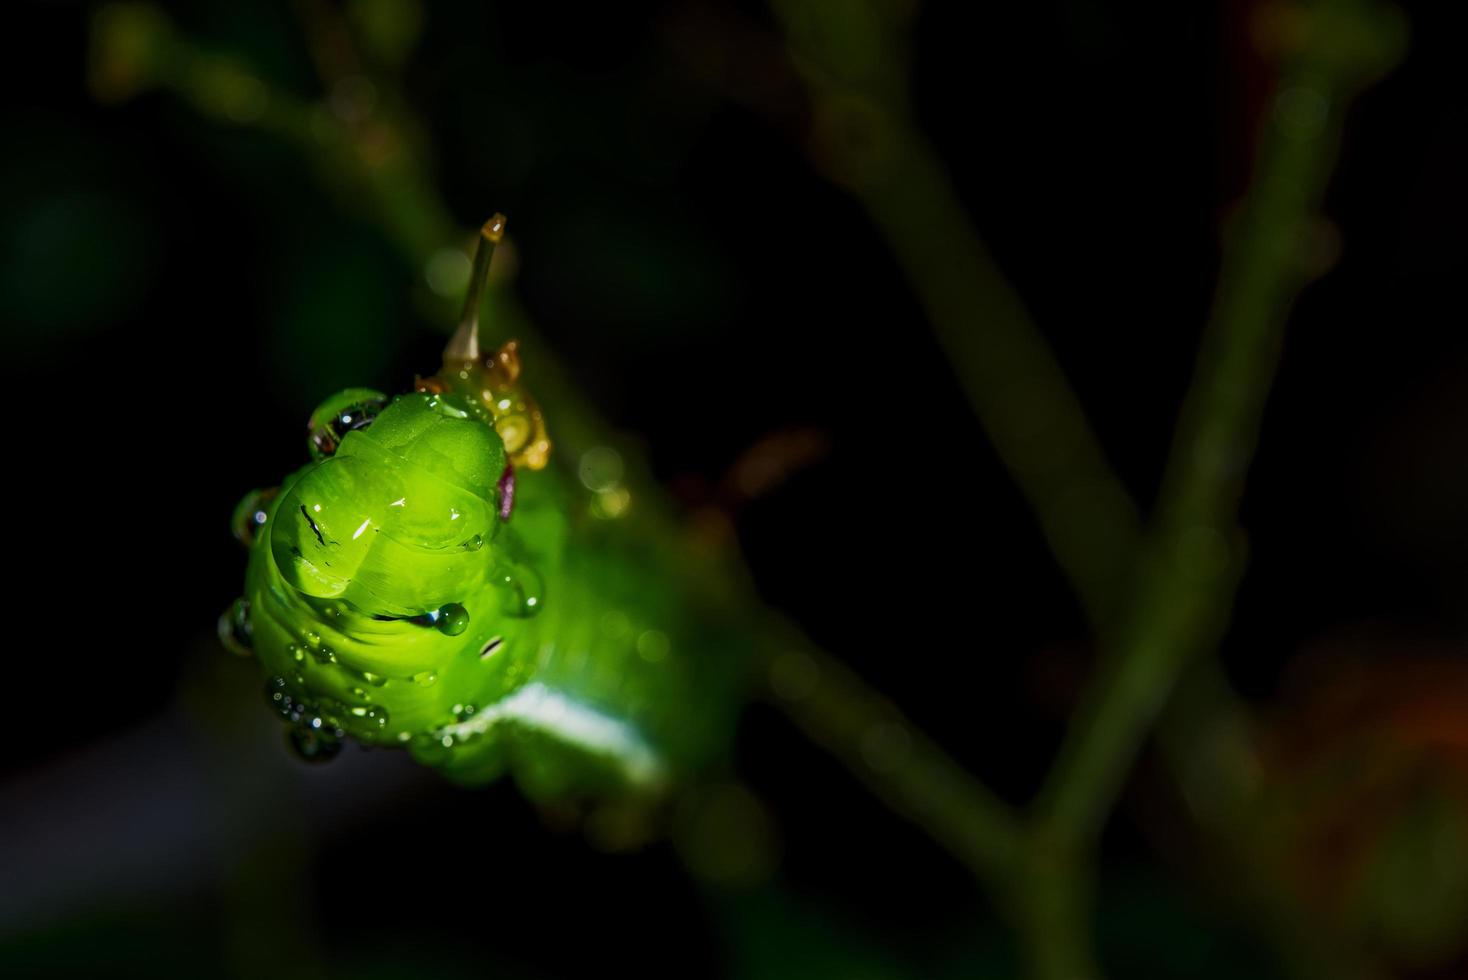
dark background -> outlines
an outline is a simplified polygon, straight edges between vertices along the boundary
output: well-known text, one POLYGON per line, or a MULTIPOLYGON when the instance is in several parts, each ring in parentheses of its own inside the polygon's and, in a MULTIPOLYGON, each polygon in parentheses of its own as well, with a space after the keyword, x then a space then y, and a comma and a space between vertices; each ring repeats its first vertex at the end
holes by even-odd
MULTIPOLYGON (((285 755, 249 671, 217 650, 214 617, 239 591, 244 561, 227 530, 233 503, 303 460, 303 421, 320 398, 349 383, 398 390, 433 367, 448 323, 432 318, 422 275, 291 145, 250 128, 219 125, 163 92, 104 107, 88 91, 85 5, 26 2, 6 14, 4 148, 0 156, 0 307, 6 387, 7 721, 0 800, 0 972, 45 975, 555 976, 627 969, 685 975, 1008 976, 1015 956, 982 892, 937 847, 887 811, 771 708, 751 707, 737 739, 737 769, 779 828, 775 870, 738 888, 700 887, 666 845, 612 856, 544 823, 509 787, 457 791, 395 757, 351 751, 331 767, 305 770, 285 755), (210 734, 223 702, 246 735, 210 734)), ((434 3, 403 86, 433 146, 433 177, 465 229, 497 209, 510 215, 522 302, 589 396, 618 428, 638 434, 658 475, 680 490, 716 483, 747 447, 784 428, 819 432, 829 451, 740 513, 736 529, 760 589, 1010 800, 1023 803, 1038 784, 1091 655, 1081 616, 886 247, 855 201, 817 174, 788 131, 805 113, 799 88, 774 75, 776 120, 716 92, 686 63, 688 25, 729 17, 774 32, 762 7, 434 3)), ((1288 716, 1347 665, 1375 677, 1461 661, 1468 593, 1468 349, 1461 306, 1468 144, 1460 18, 1445 4, 1405 4, 1413 32, 1407 60, 1354 104, 1325 210, 1340 238, 1339 260, 1298 301, 1243 509, 1251 560, 1222 656, 1229 674, 1267 721, 1288 716)), ((1249 46, 1251 6, 1048 2, 1017 4, 926 3, 915 20, 913 78, 917 118, 948 164, 966 210, 1049 339, 1129 490, 1152 498, 1215 284, 1222 222, 1246 184, 1271 69, 1249 46)), ((1155 838, 1175 804, 1145 759, 1104 843, 1100 937, 1117 976, 1237 975, 1271 959, 1204 880, 1155 838)), ((171 12, 180 29, 305 98, 319 88, 293 5, 206 3, 171 12)))

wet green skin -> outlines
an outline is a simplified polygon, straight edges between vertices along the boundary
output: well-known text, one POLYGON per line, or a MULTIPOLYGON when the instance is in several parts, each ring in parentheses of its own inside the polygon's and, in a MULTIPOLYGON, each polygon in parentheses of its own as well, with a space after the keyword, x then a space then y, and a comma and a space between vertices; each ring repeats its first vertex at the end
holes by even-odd
POLYGON ((369 744, 406 747, 420 761, 459 781, 478 785, 510 771, 535 798, 664 792, 715 754, 730 732, 744 651, 733 631, 702 614, 666 561, 642 548, 635 521, 592 517, 588 493, 557 462, 538 472, 518 472, 511 518, 500 520, 497 482, 505 468, 505 450, 495 430, 452 396, 414 393, 395 398, 366 429, 348 433, 332 456, 298 470, 284 481, 251 545, 246 581, 251 645, 268 678, 267 697, 290 723, 295 744, 308 756, 333 748, 337 732, 369 744), (451 636, 427 619, 448 604, 462 605, 469 622, 451 636))

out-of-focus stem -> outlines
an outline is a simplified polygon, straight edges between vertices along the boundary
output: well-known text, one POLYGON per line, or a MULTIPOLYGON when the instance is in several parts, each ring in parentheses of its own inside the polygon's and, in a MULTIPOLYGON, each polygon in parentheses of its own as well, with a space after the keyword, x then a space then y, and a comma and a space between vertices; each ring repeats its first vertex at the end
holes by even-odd
POLYGON ((971 224, 940 157, 909 118, 903 82, 892 77, 892 66, 904 63, 900 29, 877 4, 808 3, 773 0, 796 64, 805 82, 815 117, 811 154, 816 164, 860 202, 910 282, 973 410, 1032 509, 1049 548, 1094 627, 1104 630, 1122 589, 1139 536, 1137 510, 1111 468, 1081 406, 1044 338, 971 224), (842 32, 824 30, 823 23, 844 16, 853 21, 842 32))
POLYGON ((917 825, 982 880, 993 884, 1006 881, 1016 867, 1025 843, 1016 814, 910 723, 892 704, 868 687, 843 664, 801 640, 791 625, 775 622, 767 632, 773 636, 789 634, 792 641, 764 660, 768 696, 812 741, 830 751, 895 812, 917 825))
POLYGON ((885 67, 902 59, 878 4, 864 5, 871 30, 822 31, 821 4, 772 0, 812 97, 817 120, 816 158, 865 205, 912 282, 984 425, 1039 518, 1047 540, 1110 652, 1072 722, 1028 824, 1027 868, 1017 873, 1020 890, 1011 905, 1025 939, 1034 976, 1059 979, 1092 976, 1084 887, 1088 856, 1125 775, 1187 661, 1215 647, 1225 629, 1242 564, 1236 524, 1239 499, 1277 362, 1281 331, 1294 298, 1306 278, 1301 254, 1334 163, 1344 96, 1392 63, 1400 50, 1401 24, 1365 0, 1325 0, 1309 8, 1280 8, 1292 34, 1292 67, 1273 104, 1254 178, 1227 246, 1217 295, 1150 529, 1139 543, 1130 508, 1049 352, 964 218, 943 169, 905 114, 905 93, 885 67), (1130 576, 1138 584, 1114 622, 1115 589, 1130 576))
POLYGON ((1078 402, 1047 345, 982 242, 971 230, 944 168, 925 141, 908 132, 895 135, 890 169, 858 185, 857 193, 914 288, 972 406, 1012 476, 1028 500, 1051 551, 1064 572, 1091 623, 1101 629, 1110 617, 1138 538, 1138 519, 1130 498, 1112 472, 1078 402))
POLYGON ((1050 834, 1062 840, 1089 841, 1098 833, 1120 784, 1184 664, 1216 647, 1226 626, 1242 564, 1237 511, 1267 397, 1276 372, 1283 328, 1295 297, 1309 276, 1304 254, 1338 150, 1340 121, 1348 96, 1365 76, 1382 70, 1398 52, 1373 46, 1385 43, 1361 27, 1360 4, 1349 0, 1319 4, 1311 30, 1271 102, 1253 179, 1226 245, 1217 296, 1176 432, 1155 515, 1140 557, 1139 584, 1120 622, 1116 646, 1076 714, 1036 807, 1037 818, 1050 834))

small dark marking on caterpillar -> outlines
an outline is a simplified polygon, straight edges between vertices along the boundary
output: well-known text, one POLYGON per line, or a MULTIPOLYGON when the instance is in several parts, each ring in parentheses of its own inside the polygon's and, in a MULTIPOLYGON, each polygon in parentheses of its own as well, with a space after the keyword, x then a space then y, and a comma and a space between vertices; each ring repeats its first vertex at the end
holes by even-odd
POLYGON ((316 523, 310 516, 304 504, 300 506, 300 511, 307 522, 318 541, 324 546, 325 544, 324 538, 316 523))

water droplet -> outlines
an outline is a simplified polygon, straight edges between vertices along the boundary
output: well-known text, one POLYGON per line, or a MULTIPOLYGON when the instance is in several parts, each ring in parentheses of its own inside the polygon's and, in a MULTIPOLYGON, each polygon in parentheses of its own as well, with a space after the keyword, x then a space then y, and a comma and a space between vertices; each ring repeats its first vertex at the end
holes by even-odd
POLYGON ((481 535, 476 534, 460 545, 460 549, 467 552, 476 552, 482 549, 484 541, 481 535))
POLYGON ((445 417, 462 420, 471 418, 471 413, 462 400, 453 395, 445 393, 430 395, 427 401, 427 407, 436 413, 445 417))
POLYGON ((237 505, 231 518, 231 531, 236 540, 247 547, 251 545, 256 538, 259 531, 267 522, 269 505, 278 494, 278 488, 252 490, 237 505))
POLYGON ((368 684, 375 687, 383 687, 387 682, 387 677, 366 671, 362 671, 359 676, 364 681, 368 684))
POLYGON ((303 662, 307 653, 319 663, 328 664, 336 662, 336 655, 333 649, 324 643, 321 636, 314 632, 308 630, 303 632, 302 636, 308 647, 303 650, 299 645, 290 644, 288 648, 297 662, 303 662))
POLYGON ((329 697, 321 697, 316 704, 324 719, 334 727, 339 727, 342 722, 349 712, 347 706, 340 701, 329 697))
MULTIPOLYGON (((340 753, 342 742, 341 735, 335 731, 326 729, 316 725, 301 724, 291 727, 288 731, 288 740, 291 747, 302 760, 315 763, 328 761, 340 753)), ((312 721, 320 722, 320 718, 312 721)))
POLYGON ((424 671, 413 675, 412 679, 418 686, 426 688, 434 686, 437 681, 437 676, 436 672, 430 671, 424 671))
POLYGON ((350 713, 353 717, 365 720, 375 725, 377 729, 385 728, 389 719, 389 712, 385 707, 374 705, 355 706, 350 709, 350 713))
POLYGON ((250 608, 249 601, 238 597, 220 617, 218 623, 218 634, 222 644, 233 654, 244 657, 252 656, 253 634, 249 612, 250 608))
POLYGON ((308 447, 313 459, 320 461, 332 456, 348 433, 369 426, 388 403, 386 394, 367 388, 349 388, 335 394, 320 404, 313 413, 308 423, 308 447))
POLYGON ((463 633, 468 627, 470 620, 469 614, 465 607, 457 603, 449 603, 439 608, 436 628, 442 633, 449 636, 457 636, 463 633))
POLYGON ((296 701, 288 689, 288 683, 285 677, 277 675, 270 678, 265 687, 265 696, 268 704, 284 718, 293 721, 298 717, 296 701))
POLYGON ((470 704, 459 705, 457 703, 454 707, 453 712, 456 721, 461 722, 467 721, 477 713, 478 709, 476 705, 470 704))
POLYGON ((543 604, 544 585, 540 575, 528 565, 503 563, 496 568, 495 577, 505 586, 501 601, 501 611, 508 615, 520 618, 528 618, 538 613, 543 604))

